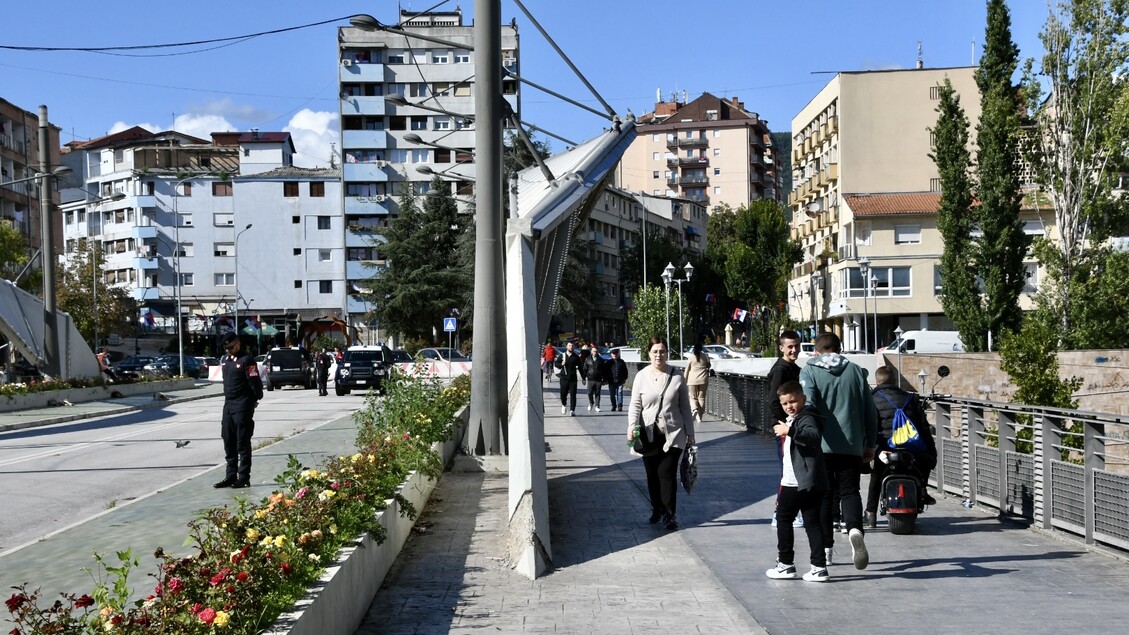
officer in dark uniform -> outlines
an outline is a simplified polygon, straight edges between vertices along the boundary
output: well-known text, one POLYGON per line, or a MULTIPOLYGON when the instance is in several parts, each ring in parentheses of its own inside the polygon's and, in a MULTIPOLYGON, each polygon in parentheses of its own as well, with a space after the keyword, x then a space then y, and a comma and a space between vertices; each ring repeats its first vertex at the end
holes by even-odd
POLYGON ((214 488, 250 488, 251 444, 254 428, 253 414, 256 406, 263 396, 263 384, 253 357, 242 352, 240 340, 235 333, 227 333, 223 339, 223 346, 226 353, 221 362, 224 393, 225 398, 222 417, 221 435, 224 443, 226 466, 225 479, 214 484, 214 488))
POLYGON ((320 397, 328 395, 327 388, 328 375, 332 360, 327 350, 323 348, 317 356, 315 362, 317 383, 320 397))

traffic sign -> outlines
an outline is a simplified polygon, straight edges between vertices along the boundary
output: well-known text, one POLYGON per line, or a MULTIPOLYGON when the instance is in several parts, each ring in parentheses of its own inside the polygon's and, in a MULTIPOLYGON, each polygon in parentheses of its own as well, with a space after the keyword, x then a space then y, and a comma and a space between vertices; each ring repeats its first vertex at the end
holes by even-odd
POLYGON ((455 332, 457 329, 457 318, 453 317, 447 317, 443 319, 443 328, 444 332, 455 332))

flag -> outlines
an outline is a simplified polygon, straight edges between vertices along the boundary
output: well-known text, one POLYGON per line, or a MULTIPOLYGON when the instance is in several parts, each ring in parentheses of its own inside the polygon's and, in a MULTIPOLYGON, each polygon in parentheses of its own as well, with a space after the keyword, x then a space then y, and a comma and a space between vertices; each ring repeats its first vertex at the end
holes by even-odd
POLYGON ((738 314, 737 321, 744 322, 748 315, 748 311, 742 309, 737 311, 738 314))
POLYGON ((154 319, 152 311, 150 311, 145 313, 145 323, 150 327, 154 326, 154 319))
POLYGON ((711 303, 715 302, 716 298, 715 294, 711 293, 707 293, 705 298, 705 302, 707 303, 711 303))
POLYGON ((740 319, 739 316, 741 312, 740 308, 735 308, 731 319, 735 321, 740 319))

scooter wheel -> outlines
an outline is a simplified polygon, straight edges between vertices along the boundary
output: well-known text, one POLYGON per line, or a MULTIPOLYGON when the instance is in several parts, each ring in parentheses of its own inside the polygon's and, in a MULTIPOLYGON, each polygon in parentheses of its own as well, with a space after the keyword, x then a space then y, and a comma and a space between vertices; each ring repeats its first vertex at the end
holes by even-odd
POLYGON ((913 533, 915 526, 916 514, 888 514, 888 520, 890 533, 897 535, 908 535, 913 533))

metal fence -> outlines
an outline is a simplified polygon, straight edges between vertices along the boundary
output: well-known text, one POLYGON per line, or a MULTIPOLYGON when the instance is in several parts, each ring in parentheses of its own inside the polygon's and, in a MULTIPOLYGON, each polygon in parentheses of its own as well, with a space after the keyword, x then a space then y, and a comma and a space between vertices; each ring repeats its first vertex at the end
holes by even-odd
MULTIPOLYGON (((993 507, 1003 515, 1028 519, 1040 529, 1067 534, 1090 544, 1129 552, 1129 417, 1114 415, 935 395, 926 400, 931 403, 929 414, 937 441, 938 465, 931 478, 938 489, 976 504, 993 507)), ((707 410, 710 414, 745 426, 750 431, 769 434, 772 425, 765 413, 769 387, 764 377, 720 373, 711 380, 707 396, 707 410)))

